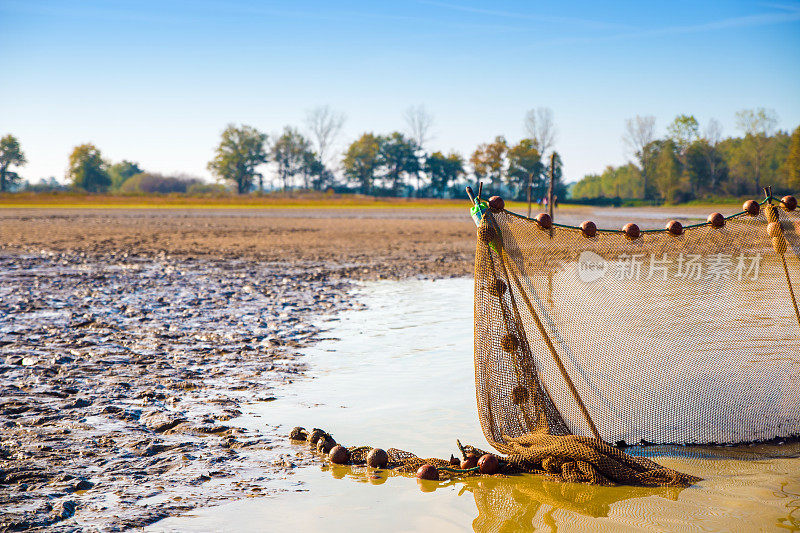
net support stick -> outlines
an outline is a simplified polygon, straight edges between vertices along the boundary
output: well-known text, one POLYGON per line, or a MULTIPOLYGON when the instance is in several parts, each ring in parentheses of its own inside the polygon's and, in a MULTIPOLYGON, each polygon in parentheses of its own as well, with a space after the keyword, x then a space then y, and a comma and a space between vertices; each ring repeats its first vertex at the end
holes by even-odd
MULTIPOLYGON (((784 253, 776 249, 776 253, 780 256, 784 270, 785 275, 790 295, 798 323, 800 327, 800 310, 798 307, 797 300, 794 291, 784 253)), ((766 196, 765 202, 770 206, 772 206, 772 199, 773 201, 771 187, 765 187, 764 192, 766 196)), ((781 238, 784 238, 781 229, 781 238)), ((776 209, 773 206, 772 209, 776 209)))
POLYGON ((798 322, 798 326, 800 326, 800 311, 798 308, 798 304, 794 292, 786 261, 785 257, 782 253, 781 257, 784 270, 790 294, 798 322))
POLYGON ((508 266, 509 260, 504 249, 501 248, 502 263, 506 271, 506 275, 513 280, 529 311, 563 378, 577 405, 595 438, 602 441, 600 434, 568 373, 547 332, 532 304, 528 298, 522 285, 513 268, 508 266))

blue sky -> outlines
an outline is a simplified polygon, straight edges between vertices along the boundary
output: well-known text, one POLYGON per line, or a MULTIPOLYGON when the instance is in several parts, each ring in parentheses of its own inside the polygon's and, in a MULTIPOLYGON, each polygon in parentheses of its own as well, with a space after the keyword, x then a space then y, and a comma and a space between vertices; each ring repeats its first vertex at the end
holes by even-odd
POLYGON ((454 0, 322 2, 186 1, 78 1, 0 0, 0 134, 12 133, 19 138, 30 162, 21 173, 32 182, 48 175, 63 179, 68 154, 77 143, 94 142, 108 160, 132 159, 150 171, 187 173, 209 177, 205 167, 226 123, 247 123, 271 134, 288 124, 301 126, 307 109, 326 103, 348 115, 340 145, 365 131, 384 132, 405 128, 402 113, 410 105, 424 104, 436 119, 430 149, 457 150, 467 156, 477 144, 502 133, 513 143, 524 136, 522 121, 526 109, 543 105, 553 109, 559 131, 557 144, 569 181, 628 159, 621 141, 626 117, 655 114, 660 135, 677 113, 694 113, 703 127, 711 117, 721 121, 726 135, 736 134, 734 112, 760 106, 776 109, 782 130, 800 126, 800 2, 484 2, 454 0))

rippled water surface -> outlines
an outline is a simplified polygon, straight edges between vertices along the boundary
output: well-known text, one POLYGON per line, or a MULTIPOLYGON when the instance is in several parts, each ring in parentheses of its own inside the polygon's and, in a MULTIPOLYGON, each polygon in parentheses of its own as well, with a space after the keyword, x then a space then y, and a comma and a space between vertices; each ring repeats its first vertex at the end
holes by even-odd
MULTIPOLYGON (((210 531, 445 531, 606 530, 612 527, 625 530, 800 531, 800 445, 732 448, 648 448, 634 453, 647 453, 666 466, 705 478, 698 485, 685 489, 609 488, 547 482, 533 475, 424 484, 408 477, 379 475, 345 467, 300 468, 274 483, 275 489, 290 489, 272 496, 248 499, 157 522, 151 530, 210 531)), ((239 422, 254 427, 277 426, 286 434, 295 425, 328 429, 340 443, 402 448, 424 456, 446 457, 456 452, 455 439, 486 448, 476 413, 472 356, 472 280, 382 282, 364 285, 361 298, 367 309, 347 312, 327 323, 331 338, 306 351, 310 372, 288 387, 278 400, 257 404, 239 422)), ((287 453, 306 453, 306 447, 287 445, 287 453)))

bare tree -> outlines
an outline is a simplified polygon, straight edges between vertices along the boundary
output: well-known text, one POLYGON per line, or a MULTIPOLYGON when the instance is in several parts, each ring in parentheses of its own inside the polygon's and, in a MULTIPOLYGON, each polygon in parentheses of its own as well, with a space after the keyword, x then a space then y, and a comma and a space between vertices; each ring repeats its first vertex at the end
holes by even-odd
POLYGON ((404 118, 407 125, 409 135, 417 144, 422 149, 431 138, 430 131, 433 125, 434 119, 432 115, 427 110, 423 104, 419 104, 421 105, 408 107, 404 113, 404 118))
POLYGON ((765 151, 769 138, 773 134, 778 122, 778 118, 776 112, 771 109, 759 108, 757 109, 748 109, 742 110, 736 113, 736 119, 737 127, 745 133, 746 138, 751 148, 755 178, 756 195, 760 193, 760 173, 765 151))
POLYGON ((328 105, 316 107, 308 111, 306 115, 306 125, 316 146, 318 159, 322 162, 325 163, 330 154, 329 151, 335 142, 343 127, 346 117, 343 113, 339 113, 333 110, 328 105))
POLYGON ((721 123, 716 119, 712 117, 707 125, 704 132, 703 138, 707 144, 704 150, 704 154, 708 167, 711 178, 710 188, 715 191, 719 185, 719 162, 721 158, 717 151, 717 147, 722 138, 722 133, 723 129, 721 123))
MULTIPOLYGON (((434 121, 433 115, 429 113, 423 104, 415 106, 411 106, 404 111, 404 116, 407 126, 409 135, 416 144, 419 151, 424 151, 424 147, 431 138, 430 131, 434 121)), ((416 171, 416 177, 417 185, 416 189, 419 196, 421 185, 421 171, 416 171)))
POLYGON ((704 137, 711 147, 716 147, 721 140, 723 128, 720 122, 716 119, 712 117, 709 122, 705 129, 704 137))
POLYGON ((641 171, 643 182, 643 198, 646 198, 648 193, 648 172, 650 151, 646 148, 655 140, 655 126, 656 118, 653 116, 641 116, 637 115, 635 118, 626 120, 626 128, 622 138, 624 143, 639 161, 641 166, 641 171))
POLYGON ((544 158, 547 152, 553 148, 557 137, 557 132, 552 109, 545 107, 541 107, 528 110, 525 116, 524 123, 525 128, 530 138, 535 141, 541 156, 544 158))

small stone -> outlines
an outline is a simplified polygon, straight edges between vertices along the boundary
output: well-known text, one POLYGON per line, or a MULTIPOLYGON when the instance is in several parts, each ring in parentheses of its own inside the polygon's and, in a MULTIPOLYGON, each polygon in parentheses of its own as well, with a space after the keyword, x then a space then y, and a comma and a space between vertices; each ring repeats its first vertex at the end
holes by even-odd
POLYGON ((344 447, 340 445, 336 445, 330 450, 329 457, 332 463, 337 464, 347 464, 350 459, 350 452, 344 447))
POLYGON ((68 408, 81 408, 90 406, 93 402, 89 400, 82 398, 78 398, 63 407, 68 408))
POLYGON ((160 411, 151 411, 140 416, 139 421, 152 431, 160 433, 171 429, 180 423, 186 421, 186 419, 172 414, 160 411))
POLYGON ((759 215, 760 209, 759 203, 753 200, 747 200, 743 205, 743 209, 749 216, 754 217, 759 215))
POLYGON ((429 464, 425 464, 418 469, 416 473, 416 477, 420 479, 426 480, 430 480, 439 481, 439 473, 437 468, 429 464))
POLYGON ((69 486, 69 492, 85 491, 91 489, 95 484, 85 479, 81 479, 69 486))
POLYGON ((74 514, 77 506, 75 502, 71 500, 59 500, 54 506, 52 512, 52 517, 56 520, 64 520, 72 517, 74 514))
POLYGON ((478 461, 478 465, 479 469, 482 474, 491 475, 496 474, 499 469, 499 462, 496 456, 489 454, 484 454, 478 461))
POLYGON ((624 226, 622 230, 626 238, 630 240, 635 240, 639 238, 641 234, 639 227, 634 223, 629 223, 624 226))
POLYGON ((539 213, 535 218, 536 223, 538 224, 541 229, 550 229, 552 226, 552 220, 549 214, 545 213, 539 213))
POLYGON ((489 207, 492 212, 497 213, 503 211, 505 206, 503 198, 499 196, 493 196, 489 198, 488 203, 489 207))
POLYGON ((583 236, 587 238, 591 238, 595 237, 597 232, 597 228, 595 223, 591 221, 584 221, 580 226, 583 236))
POLYGON ((722 214, 717 212, 718 213, 713 213, 708 216, 707 223, 711 226, 715 228, 721 228, 725 226, 725 219, 722 214))
POLYGON ((671 220, 666 226, 667 231, 674 236, 679 236, 683 234, 684 230, 682 225, 679 221, 675 220, 671 220))
POLYGON ((368 466, 374 468, 386 468, 389 458, 387 453, 385 450, 378 448, 372 448, 369 453, 366 460, 368 466))
POLYGON ((794 196, 789 195, 782 197, 781 202, 785 210, 790 212, 795 210, 797 207, 797 200, 794 196))

